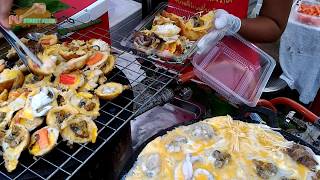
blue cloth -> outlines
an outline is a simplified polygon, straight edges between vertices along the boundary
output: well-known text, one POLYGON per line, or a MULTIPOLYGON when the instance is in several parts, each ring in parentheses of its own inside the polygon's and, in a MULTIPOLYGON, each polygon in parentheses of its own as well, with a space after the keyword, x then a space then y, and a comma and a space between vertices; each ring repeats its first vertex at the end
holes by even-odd
POLYGON ((320 87, 320 28, 316 28, 311 26, 304 25, 296 21, 292 10, 287 27, 281 39, 280 52, 280 62, 283 72, 281 78, 287 82, 290 88, 295 89, 300 93, 300 101, 307 104, 313 101, 320 87))

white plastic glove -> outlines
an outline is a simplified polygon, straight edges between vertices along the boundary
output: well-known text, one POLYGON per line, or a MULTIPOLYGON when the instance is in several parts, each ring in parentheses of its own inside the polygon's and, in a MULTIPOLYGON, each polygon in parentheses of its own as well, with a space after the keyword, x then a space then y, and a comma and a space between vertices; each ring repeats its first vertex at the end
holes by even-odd
POLYGON ((230 34, 234 34, 238 32, 240 30, 241 26, 241 22, 240 18, 237 17, 231 14, 230 14, 226 11, 222 9, 219 9, 215 11, 215 17, 214 22, 215 28, 219 30, 223 29, 227 29, 228 33, 230 34))
POLYGON ((219 9, 215 11, 215 18, 213 21, 216 30, 214 30, 205 35, 198 43, 198 49, 197 53, 200 54, 205 53, 210 50, 211 44, 216 43, 222 39, 225 34, 231 35, 236 33, 240 30, 241 26, 241 22, 240 18, 230 14, 226 11, 222 9, 219 9))

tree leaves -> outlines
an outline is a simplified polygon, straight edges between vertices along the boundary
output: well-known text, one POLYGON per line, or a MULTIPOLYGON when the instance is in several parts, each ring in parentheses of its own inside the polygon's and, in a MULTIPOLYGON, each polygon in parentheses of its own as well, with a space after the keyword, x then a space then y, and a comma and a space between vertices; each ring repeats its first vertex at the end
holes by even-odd
POLYGON ((15 5, 16 5, 20 8, 26 7, 30 7, 34 4, 32 3, 42 3, 46 4, 46 8, 52 13, 54 13, 68 8, 69 7, 68 5, 64 3, 59 0, 15 0, 15 5))

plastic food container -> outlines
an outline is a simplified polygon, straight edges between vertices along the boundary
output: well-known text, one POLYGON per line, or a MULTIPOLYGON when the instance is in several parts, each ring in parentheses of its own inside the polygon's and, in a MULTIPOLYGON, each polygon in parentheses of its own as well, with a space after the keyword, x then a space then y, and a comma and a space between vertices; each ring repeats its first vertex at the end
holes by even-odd
MULTIPOLYGON (((134 41, 134 33, 143 30, 147 29, 151 29, 153 22, 154 18, 160 13, 165 10, 166 11, 188 19, 189 18, 196 15, 198 13, 196 13, 182 9, 179 8, 173 5, 166 3, 161 3, 158 7, 156 11, 141 22, 132 32, 128 37, 123 38, 122 42, 121 40, 121 45, 128 48, 135 49, 133 41, 134 41)), ((147 55, 149 58, 160 61, 161 62, 177 64, 183 64, 187 58, 188 58, 195 52, 197 48, 197 44, 200 40, 196 41, 194 41, 187 46, 187 50, 181 55, 177 55, 168 57, 161 57, 162 52, 155 50, 148 54, 147 55)), ((144 52, 141 52, 139 55, 143 56, 146 55, 144 52)))
POLYGON ((196 53, 192 61, 194 68, 194 72, 197 77, 223 96, 233 104, 239 105, 240 104, 245 104, 252 107, 255 107, 275 67, 276 63, 274 59, 251 43, 248 42, 238 35, 234 36, 226 36, 219 43, 210 45, 210 49, 201 53, 196 53))
POLYGON ((320 2, 313 1, 309 1, 303 0, 305 1, 300 1, 298 5, 296 6, 295 7, 293 13, 295 20, 299 22, 304 24, 313 26, 318 27, 320 27, 320 2))

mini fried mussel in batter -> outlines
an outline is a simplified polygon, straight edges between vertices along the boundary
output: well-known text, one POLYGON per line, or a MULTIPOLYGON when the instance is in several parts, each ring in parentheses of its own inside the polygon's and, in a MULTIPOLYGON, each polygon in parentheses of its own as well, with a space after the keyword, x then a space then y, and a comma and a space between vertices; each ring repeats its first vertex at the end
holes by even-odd
POLYGON ((50 83, 51 77, 51 76, 36 75, 31 73, 26 76, 25 77, 24 85, 45 85, 49 83, 50 83))
POLYGON ((93 53, 88 59, 86 62, 86 65, 91 69, 95 69, 99 68, 98 69, 104 66, 107 62, 110 55, 110 52, 106 52, 96 51, 97 52, 93 52, 93 53))
POLYGON ((38 130, 34 133, 32 134, 29 146, 29 153, 35 156, 41 156, 49 152, 56 146, 59 135, 59 131, 57 128, 53 127, 46 126, 38 130))
POLYGON ((70 100, 70 104, 73 106, 82 114, 90 116, 95 116, 93 117, 99 116, 99 109, 100 105, 99 98, 96 96, 86 92, 82 92, 76 93, 76 92, 71 96, 70 100))
POLYGON ((4 70, 0 75, 0 92, 1 92, 6 89, 9 91, 9 90, 21 87, 24 81, 24 76, 20 70, 18 70, 4 69, 4 70))
POLYGON ((91 117, 78 114, 80 115, 77 115, 72 118, 65 121, 61 124, 61 136, 62 136, 64 140, 68 141, 70 143, 85 143, 90 142, 95 143, 97 136, 97 127, 94 122, 93 122, 91 117))
POLYGON ((58 93, 55 103, 57 106, 63 106, 68 104, 69 102, 69 98, 70 100, 71 93, 70 91, 64 92, 59 91, 59 95, 58 93))
POLYGON ((144 31, 140 32, 136 32, 134 36, 134 44, 135 48, 141 51, 147 53, 145 54, 150 54, 159 46, 161 41, 160 40, 155 34, 149 31, 144 31))
POLYGON ((210 31, 211 28, 213 28, 213 23, 214 15, 215 15, 213 11, 209 11, 207 14, 203 15, 203 16, 199 13, 185 21, 182 17, 180 17, 175 14, 164 11, 161 14, 163 17, 168 18, 176 23, 181 29, 181 35, 187 37, 189 40, 194 41, 198 40, 203 36, 210 31))
POLYGON ((98 82, 101 75, 102 77, 103 72, 99 69, 96 69, 92 70, 83 71, 85 72, 83 73, 85 76, 85 81, 84 85, 80 87, 79 91, 86 92, 92 91, 98 86, 98 82))
POLYGON ((4 138, 2 144, 3 153, 3 157, 5 162, 5 166, 8 172, 10 172, 16 169, 21 152, 28 146, 30 137, 29 133, 27 129, 20 125, 12 125, 9 130, 7 130, 4 138))
POLYGON ((56 127, 60 128, 62 123, 66 120, 71 118, 72 119, 75 115, 79 113, 79 112, 77 109, 70 105, 63 105, 65 106, 55 107, 48 112, 46 120, 46 124, 49 126, 56 127))
POLYGON ((43 47, 54 45, 58 43, 58 37, 56 35, 52 34, 50 35, 45 35, 40 38, 38 42, 43 47))
POLYGON ((198 40, 210 31, 210 29, 214 27, 213 23, 214 15, 215 15, 213 11, 211 11, 206 14, 202 16, 200 14, 193 17, 189 19, 187 23, 185 25, 181 33, 189 39, 194 41, 198 40))
POLYGON ((28 65, 33 74, 40 75, 48 75, 53 74, 56 70, 56 63, 58 59, 58 57, 53 55, 49 55, 41 53, 37 54, 37 55, 39 59, 42 63, 41 66, 40 66, 36 64, 29 58, 28 59, 28 65))
POLYGON ((123 91, 129 89, 129 86, 123 85, 119 83, 111 82, 104 84, 98 87, 95 91, 95 92, 101 99, 108 100, 112 100, 119 96, 123 91))
POLYGON ((9 110, 11 109, 7 106, 0 108, 0 129, 5 129, 5 128, 11 120, 12 116, 13 116, 14 112, 13 110, 9 110))
POLYGON ((65 42, 61 44, 61 47, 60 47, 58 52, 60 56, 61 56, 65 59, 64 60, 68 61, 75 58, 78 58, 86 54, 87 48, 85 41, 81 40, 73 40, 70 42, 65 42))
POLYGON ((67 73, 59 74, 56 78, 54 83, 55 85, 58 89, 67 90, 69 89, 76 90, 80 87, 84 85, 85 81, 85 78, 82 72, 80 71, 75 71, 71 73, 67 73))
POLYGON ((22 109, 23 110, 18 111, 12 119, 11 122, 11 127, 14 124, 18 124, 23 126, 30 132, 37 128, 38 127, 43 123, 43 118, 41 117, 33 117, 33 115, 28 113, 28 112, 22 109))

